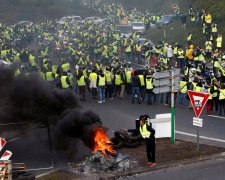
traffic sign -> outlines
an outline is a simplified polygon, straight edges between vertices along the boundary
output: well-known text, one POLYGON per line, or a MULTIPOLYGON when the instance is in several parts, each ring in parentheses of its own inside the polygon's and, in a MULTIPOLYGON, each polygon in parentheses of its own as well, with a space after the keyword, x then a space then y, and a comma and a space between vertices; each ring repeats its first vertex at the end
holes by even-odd
POLYGON ((0 137, 0 153, 1 151, 5 145, 6 144, 6 140, 0 137))
POLYGON ((199 117, 208 99, 210 94, 208 93, 206 93, 191 91, 189 89, 188 93, 191 103, 196 115, 196 117, 199 117))
MULTIPOLYGON (((172 82, 171 81, 169 78, 165 78, 163 79, 155 79, 153 83, 154 86, 161 86, 168 85, 172 82)), ((179 83, 180 81, 180 77, 179 76, 175 76, 173 80, 174 80, 174 83, 179 83)))
POLYGON ((1 160, 9 160, 12 155, 12 152, 8 150, 6 150, 0 159, 1 160))
MULTIPOLYGON (((171 86, 168 84, 167 86, 163 86, 155 87, 153 90, 154 93, 157 94, 169 92, 173 91, 172 90, 172 86, 171 86)), ((179 90, 180 87, 179 84, 174 84, 173 86, 174 90, 175 92, 175 90, 179 90)))
POLYGON ((194 117, 193 118, 193 125, 195 126, 202 127, 203 125, 203 119, 198 118, 194 117))
MULTIPOLYGON (((164 71, 160 72, 157 72, 153 74, 153 78, 157 79, 166 78, 171 76, 171 71, 164 71)), ((177 69, 173 70, 173 75, 176 76, 180 74, 180 69, 177 69)))

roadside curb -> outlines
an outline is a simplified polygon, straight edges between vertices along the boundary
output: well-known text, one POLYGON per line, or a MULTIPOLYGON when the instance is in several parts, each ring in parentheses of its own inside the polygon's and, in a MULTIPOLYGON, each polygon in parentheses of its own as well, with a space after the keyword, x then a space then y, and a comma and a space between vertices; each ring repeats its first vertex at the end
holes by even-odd
POLYGON ((156 166, 156 167, 148 169, 146 168, 147 169, 132 170, 131 172, 127 172, 116 174, 118 175, 112 175, 105 178, 108 179, 112 180, 117 179, 123 177, 129 176, 136 175, 148 172, 153 172, 164 169, 174 167, 185 165, 187 165, 195 163, 202 162, 210 160, 212 160, 220 158, 225 158, 225 152, 221 152, 223 153, 220 153, 198 157, 190 159, 186 159, 172 163, 165 164, 159 165, 156 166))

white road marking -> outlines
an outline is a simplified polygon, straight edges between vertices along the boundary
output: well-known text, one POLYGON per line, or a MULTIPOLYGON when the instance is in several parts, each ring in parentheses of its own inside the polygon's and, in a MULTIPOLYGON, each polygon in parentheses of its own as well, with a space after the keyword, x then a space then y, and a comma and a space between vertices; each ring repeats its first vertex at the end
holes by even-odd
POLYGON ((206 115, 208 116, 217 118, 224 119, 225 119, 225 117, 218 116, 214 115, 206 115))
MULTIPOLYGON (((208 137, 204 136, 200 136, 200 138, 204 139, 209 140, 220 142, 221 142, 225 143, 225 140, 213 138, 208 137)), ((184 132, 179 131, 175 131, 175 133, 189 136, 194 137, 196 137, 196 134, 192 134, 184 132)))

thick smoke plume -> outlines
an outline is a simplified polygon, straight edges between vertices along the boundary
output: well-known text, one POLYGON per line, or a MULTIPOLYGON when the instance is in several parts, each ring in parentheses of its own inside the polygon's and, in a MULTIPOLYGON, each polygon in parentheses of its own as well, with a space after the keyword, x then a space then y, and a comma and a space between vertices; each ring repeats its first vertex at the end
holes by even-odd
POLYGON ((94 127, 100 127, 101 123, 100 118, 93 112, 83 110, 79 104, 76 95, 70 90, 59 90, 54 88, 47 82, 41 79, 37 74, 14 76, 14 72, 13 68, 0 66, 0 119, 0 124, 11 123, 30 122, 30 121, 46 123, 54 127, 54 138, 56 147, 62 150, 67 150, 73 147, 73 141, 78 138, 84 142, 88 147, 92 147, 93 139, 89 138, 93 136, 94 127))

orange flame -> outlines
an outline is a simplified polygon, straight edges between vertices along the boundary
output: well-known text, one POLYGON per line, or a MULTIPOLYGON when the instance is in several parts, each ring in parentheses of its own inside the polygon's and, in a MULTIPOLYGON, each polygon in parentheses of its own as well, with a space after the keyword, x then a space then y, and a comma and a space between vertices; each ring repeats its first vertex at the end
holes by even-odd
POLYGON ((93 148, 92 149, 93 152, 101 151, 103 154, 108 155, 107 152, 107 151, 114 154, 115 153, 117 152, 113 149, 112 144, 110 140, 102 128, 97 128, 95 131, 94 137, 94 141, 95 143, 93 148))

